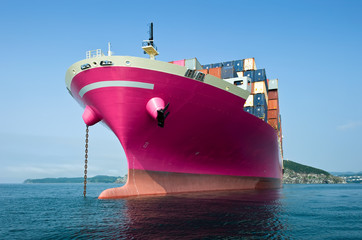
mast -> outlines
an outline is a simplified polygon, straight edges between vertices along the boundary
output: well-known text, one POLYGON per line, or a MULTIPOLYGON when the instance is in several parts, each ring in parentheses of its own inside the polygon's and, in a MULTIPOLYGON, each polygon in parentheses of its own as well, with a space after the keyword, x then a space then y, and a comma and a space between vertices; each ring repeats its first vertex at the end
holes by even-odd
POLYGON ((155 56, 159 55, 158 51, 157 53, 157 48, 154 43, 153 34, 153 22, 151 22, 150 27, 149 36, 149 40, 144 40, 142 46, 143 51, 144 49, 144 53, 148 54, 150 57, 150 59, 155 60, 155 56))

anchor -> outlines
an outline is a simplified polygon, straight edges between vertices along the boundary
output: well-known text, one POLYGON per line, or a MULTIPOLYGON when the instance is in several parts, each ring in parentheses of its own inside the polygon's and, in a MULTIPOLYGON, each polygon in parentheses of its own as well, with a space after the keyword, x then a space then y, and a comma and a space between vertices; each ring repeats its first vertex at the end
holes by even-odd
POLYGON ((165 107, 165 108, 158 110, 157 111, 157 116, 158 126, 162 127, 163 129, 165 120, 166 119, 170 112, 166 112, 169 106, 169 102, 165 107))

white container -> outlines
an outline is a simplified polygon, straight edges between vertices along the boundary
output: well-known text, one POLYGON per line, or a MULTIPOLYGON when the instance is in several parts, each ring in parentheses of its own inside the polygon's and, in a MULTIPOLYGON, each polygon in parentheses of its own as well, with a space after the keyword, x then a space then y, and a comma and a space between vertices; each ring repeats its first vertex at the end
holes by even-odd
POLYGON ((243 70, 245 71, 252 70, 256 70, 256 66, 254 58, 246 58, 248 59, 244 59, 244 66, 243 70))
POLYGON ((267 95, 267 89, 265 83, 265 81, 260 81, 262 82, 254 82, 254 92, 255 94, 260 93, 265 93, 263 94, 267 95))
POLYGON ((244 107, 253 107, 254 105, 254 95, 250 94, 246 101, 245 102, 244 107))
POLYGON ((199 70, 202 69, 202 66, 197 59, 198 58, 193 58, 191 59, 186 59, 185 62, 185 67, 189 69, 195 70, 199 70))
POLYGON ((278 88, 278 79, 272 79, 274 80, 269 80, 269 90, 279 89, 278 88))

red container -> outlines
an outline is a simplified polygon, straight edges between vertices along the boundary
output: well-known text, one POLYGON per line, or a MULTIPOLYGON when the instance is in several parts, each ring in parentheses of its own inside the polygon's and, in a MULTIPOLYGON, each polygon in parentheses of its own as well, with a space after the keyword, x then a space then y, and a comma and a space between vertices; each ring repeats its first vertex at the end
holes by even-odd
POLYGON ((276 89, 274 90, 269 90, 268 92, 268 96, 269 100, 273 100, 278 99, 278 90, 276 89))
POLYGON ((268 123, 275 129, 277 130, 278 128, 278 119, 268 119, 268 123))
POLYGON ((210 68, 209 70, 209 74, 219 78, 221 78, 221 69, 223 68, 219 67, 216 67, 218 68, 210 68))
POLYGON ((199 69, 201 70, 196 70, 200 72, 201 72, 205 74, 209 74, 209 69, 199 69))
POLYGON ((268 119, 277 119, 279 114, 279 110, 277 109, 271 109, 273 110, 268 110, 268 111, 267 115, 268 119))
POLYGON ((269 98, 268 105, 268 110, 278 110, 279 108, 278 100, 277 99, 271 100, 269 98))

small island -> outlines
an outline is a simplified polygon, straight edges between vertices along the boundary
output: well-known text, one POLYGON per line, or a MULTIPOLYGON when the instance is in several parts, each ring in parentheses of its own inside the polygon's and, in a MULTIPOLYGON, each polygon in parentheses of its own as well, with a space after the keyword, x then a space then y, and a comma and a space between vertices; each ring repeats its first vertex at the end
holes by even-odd
POLYGON ((283 161, 284 166, 283 183, 286 184, 343 184, 347 183, 345 179, 341 177, 334 176, 331 174, 323 170, 304 165, 288 160, 283 161))

